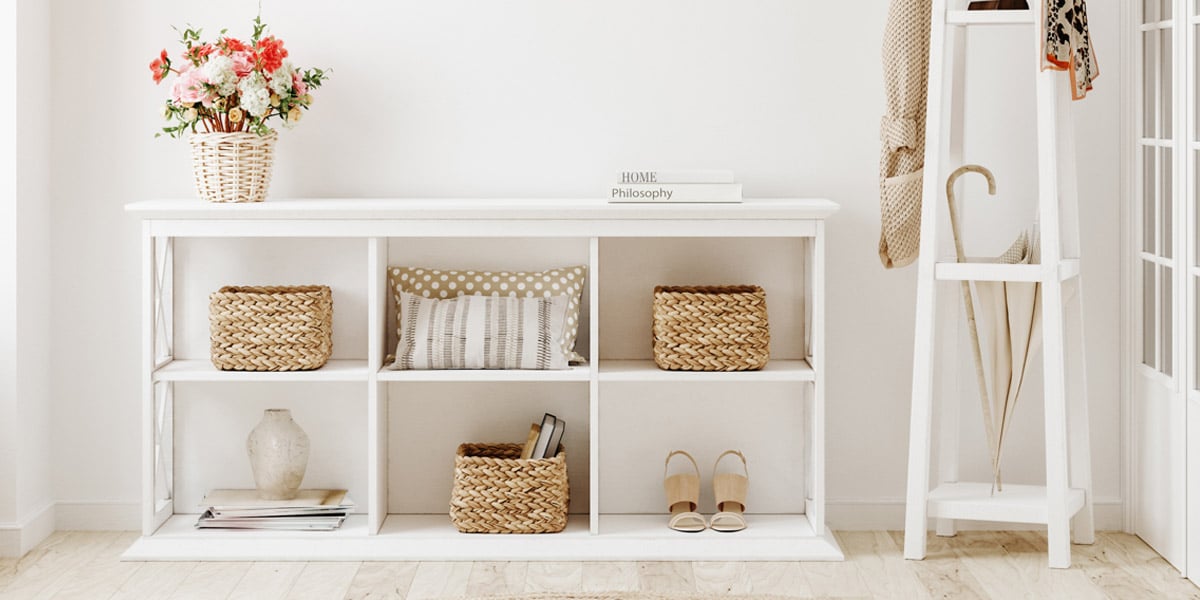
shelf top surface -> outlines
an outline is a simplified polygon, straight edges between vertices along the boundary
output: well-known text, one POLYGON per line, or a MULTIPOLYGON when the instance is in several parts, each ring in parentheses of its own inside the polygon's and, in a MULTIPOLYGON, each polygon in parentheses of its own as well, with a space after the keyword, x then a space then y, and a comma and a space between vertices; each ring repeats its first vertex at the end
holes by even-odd
POLYGON ((827 199, 811 198, 748 199, 741 203, 610 203, 601 199, 463 199, 455 198, 433 199, 356 199, 272 199, 259 203, 212 203, 200 200, 149 200, 126 204, 126 211, 143 219, 162 220, 490 220, 732 220, 782 219, 805 220, 828 218, 840 208, 837 204, 827 199))
POLYGON ((974 11, 964 10, 952 10, 947 12, 946 23, 954 25, 1010 25, 1031 24, 1035 22, 1035 17, 1032 10, 1026 9, 1024 10, 978 10, 974 11))

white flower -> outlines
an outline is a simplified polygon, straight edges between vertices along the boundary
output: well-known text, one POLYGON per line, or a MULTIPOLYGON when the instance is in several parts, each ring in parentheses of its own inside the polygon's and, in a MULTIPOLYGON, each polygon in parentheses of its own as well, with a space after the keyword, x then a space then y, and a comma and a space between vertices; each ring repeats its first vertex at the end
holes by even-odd
POLYGON ((203 73, 210 83, 218 87, 218 93, 222 96, 230 96, 237 90, 238 79, 232 59, 224 55, 218 54, 211 57, 202 67, 203 73))
POLYGON ((270 75, 270 87, 273 92, 280 96, 286 96, 291 92, 293 85, 293 79, 292 75, 294 70, 290 61, 284 60, 281 66, 270 75))
POLYGON ((270 108, 270 93, 266 86, 266 82, 262 75, 257 72, 252 72, 237 85, 240 92, 240 106, 251 116, 260 118, 266 115, 270 108))

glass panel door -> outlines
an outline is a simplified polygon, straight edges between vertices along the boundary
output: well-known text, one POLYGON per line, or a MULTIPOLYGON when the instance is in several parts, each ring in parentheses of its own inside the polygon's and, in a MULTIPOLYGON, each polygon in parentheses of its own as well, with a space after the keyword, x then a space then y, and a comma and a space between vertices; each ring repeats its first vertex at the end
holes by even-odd
POLYGON ((1200 283, 1195 280, 1198 253, 1186 245, 1195 191, 1194 179, 1200 158, 1200 131, 1195 106, 1196 60, 1195 40, 1200 23, 1197 0, 1142 0, 1138 9, 1135 74, 1138 133, 1133 166, 1136 172, 1131 229, 1135 262, 1129 284, 1138 287, 1134 295, 1132 348, 1136 361, 1131 419, 1134 432, 1133 496, 1134 530, 1170 562, 1182 570, 1186 562, 1187 428, 1185 391, 1192 390, 1191 372, 1195 361, 1189 358, 1195 317, 1187 301, 1200 283))
POLYGON ((1172 0, 1144 0, 1141 13, 1143 20, 1139 28, 1141 37, 1140 84, 1141 135, 1138 141, 1138 175, 1141 185, 1137 186, 1140 224, 1135 230, 1139 235, 1139 268, 1136 281, 1141 284, 1140 305, 1140 363, 1167 377, 1174 376, 1175 340, 1172 329, 1174 304, 1172 278, 1175 235, 1172 231, 1175 213, 1177 142, 1176 97, 1176 50, 1177 40, 1172 0))

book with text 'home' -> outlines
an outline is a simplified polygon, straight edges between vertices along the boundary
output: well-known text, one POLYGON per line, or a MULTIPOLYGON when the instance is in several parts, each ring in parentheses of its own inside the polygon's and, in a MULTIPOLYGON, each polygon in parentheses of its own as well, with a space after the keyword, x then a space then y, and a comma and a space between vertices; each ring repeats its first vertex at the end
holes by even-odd
POLYGON ((708 183, 735 183, 734 172, 726 170, 624 170, 618 172, 616 182, 620 184, 685 184, 708 183))
POLYGON ((742 185, 737 183, 727 184, 624 184, 612 186, 609 195, 609 203, 742 203, 742 185))

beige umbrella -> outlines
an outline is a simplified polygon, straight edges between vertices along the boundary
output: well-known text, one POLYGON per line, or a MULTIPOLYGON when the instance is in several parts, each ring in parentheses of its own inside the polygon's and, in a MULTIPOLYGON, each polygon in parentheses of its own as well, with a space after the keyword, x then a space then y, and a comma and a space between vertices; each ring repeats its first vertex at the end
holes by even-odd
POLYGON ((883 41, 883 61, 887 111, 881 122, 880 200, 881 216, 881 234, 878 249, 880 259, 887 268, 902 267, 915 261, 919 250, 923 170, 924 162, 927 95, 930 42, 931 0, 892 0, 883 41))
MULTIPOLYGON (((962 281, 962 290, 976 366, 976 372, 992 464, 995 490, 1002 490, 1000 460, 1004 440, 1031 361, 1040 347, 1041 318, 1039 284, 1034 282, 973 282, 978 303, 978 312, 971 293, 972 282, 962 281), (987 344, 981 342, 981 329, 987 344), (986 363, 984 357, 984 347, 988 350, 986 363)), ((1007 264, 1037 264, 1040 258, 1037 236, 1023 232, 1004 254, 993 259, 967 259, 960 233, 953 185, 961 175, 970 172, 980 173, 988 179, 990 195, 995 195, 995 182, 992 173, 982 166, 968 165, 957 169, 947 181, 947 194, 958 262, 981 262, 1007 264)))

